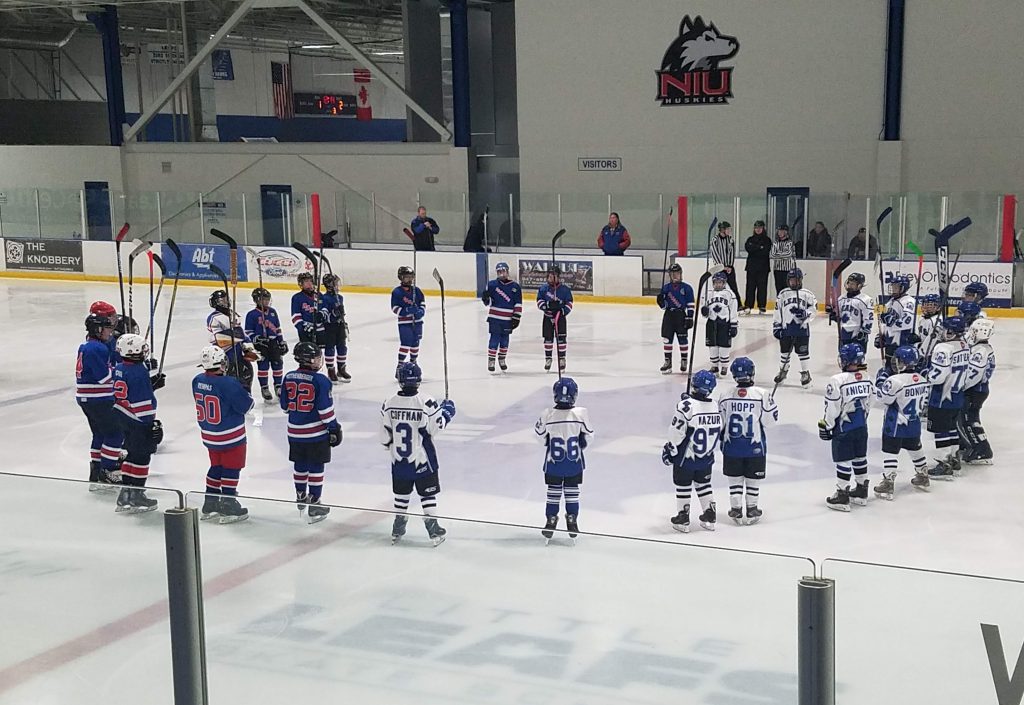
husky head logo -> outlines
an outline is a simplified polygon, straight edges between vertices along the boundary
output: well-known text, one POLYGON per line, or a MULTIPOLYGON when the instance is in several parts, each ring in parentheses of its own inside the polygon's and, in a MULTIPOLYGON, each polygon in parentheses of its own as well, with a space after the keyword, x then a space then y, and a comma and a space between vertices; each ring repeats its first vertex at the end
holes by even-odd
POLYGON ((672 43, 664 55, 660 70, 674 72, 717 69, 720 62, 736 55, 740 46, 735 37, 721 34, 714 24, 707 25, 700 15, 693 19, 686 15, 680 24, 679 35, 672 43))

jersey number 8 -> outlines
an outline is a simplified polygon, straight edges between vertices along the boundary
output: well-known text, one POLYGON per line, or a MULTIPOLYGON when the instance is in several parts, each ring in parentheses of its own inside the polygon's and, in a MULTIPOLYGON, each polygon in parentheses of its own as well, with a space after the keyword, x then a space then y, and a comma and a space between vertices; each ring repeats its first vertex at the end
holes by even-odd
POLYGON ((553 462, 560 462, 566 460, 573 462, 578 462, 581 454, 579 438, 575 436, 565 439, 554 437, 550 439, 550 457, 553 462))
POLYGON ((200 422, 207 422, 211 424, 216 425, 220 423, 222 419, 220 400, 217 396, 211 395, 207 395, 197 392, 195 395, 197 420, 200 422))

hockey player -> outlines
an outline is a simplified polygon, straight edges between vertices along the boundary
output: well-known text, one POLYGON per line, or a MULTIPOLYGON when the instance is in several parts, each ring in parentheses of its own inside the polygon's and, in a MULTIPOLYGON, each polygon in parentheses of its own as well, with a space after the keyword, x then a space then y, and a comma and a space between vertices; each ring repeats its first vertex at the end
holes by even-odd
POLYGON ((417 363, 426 305, 423 293, 415 284, 415 272, 411 267, 403 266, 396 271, 400 285, 393 290, 391 298, 392 311, 397 317, 399 337, 400 341, 396 371, 396 379, 398 379, 398 372, 407 357, 410 362, 417 363))
POLYGON ((273 373, 274 392, 280 397, 283 374, 283 355, 288 352, 288 345, 284 338, 278 313, 271 305, 271 294, 269 290, 259 287, 252 291, 252 297, 255 307, 246 315, 244 332, 247 339, 251 340, 256 351, 262 357, 257 363, 257 375, 263 399, 269 403, 273 398, 269 386, 271 369, 273 373))
POLYGON ((711 485, 711 476, 716 447, 719 442, 722 429, 722 418, 718 405, 711 396, 717 382, 716 375, 702 369, 693 375, 690 395, 684 393, 677 405, 669 429, 669 439, 662 449, 662 463, 673 468, 673 479, 676 493, 677 513, 670 521, 674 530, 689 533, 690 521, 689 517, 691 489, 694 484, 702 507, 699 523, 705 530, 714 531, 716 526, 716 506, 711 485))
POLYGON ((107 316, 92 313, 85 319, 86 341, 79 346, 76 361, 76 401, 87 419, 92 434, 89 478, 91 491, 102 490, 120 483, 120 454, 123 441, 123 436, 114 407, 113 382, 108 343, 114 331, 114 321, 107 316))
POLYGON ((874 385, 863 372, 864 352, 855 342, 844 346, 839 351, 838 360, 840 372, 831 378, 826 388, 824 418, 818 422, 820 439, 831 442, 832 459, 836 465, 837 487, 835 494, 825 500, 829 508, 846 512, 850 511, 850 502, 863 506, 867 504, 869 483, 867 473, 867 420, 870 403, 875 394, 874 385), (851 470, 857 481, 851 490, 851 470))
POLYGON ((116 341, 119 336, 118 327, 119 317, 113 305, 104 301, 96 301, 91 304, 89 311, 91 315, 97 315, 109 319, 113 328, 110 336, 107 338, 106 343, 110 353, 110 361, 111 367, 119 362, 120 359, 116 352, 116 341))
POLYGON ((960 473, 961 461, 959 450, 959 437, 957 421, 964 405, 964 393, 970 360, 970 348, 963 338, 965 330, 963 319, 957 316, 952 316, 939 323, 939 339, 932 351, 927 374, 931 387, 928 403, 928 429, 934 436, 936 452, 936 465, 927 471, 931 479, 951 480, 960 473))
POLYGON ((748 357, 741 357, 732 362, 730 371, 737 385, 724 393, 719 400, 723 431, 722 436, 723 472, 729 480, 730 492, 730 509, 728 514, 739 526, 756 524, 764 514, 758 506, 760 482, 765 478, 767 446, 764 426, 778 422, 778 408, 773 398, 763 389, 754 385, 755 365, 748 357), (747 517, 744 522, 744 503, 747 517))
POLYGON ((974 281, 965 285, 962 295, 962 301, 976 303, 979 307, 983 306, 984 301, 987 297, 989 292, 987 285, 983 282, 979 281, 974 281))
POLYGON ((435 518, 439 489, 439 466, 433 438, 446 428, 456 415, 455 403, 447 398, 439 403, 432 397, 418 394, 422 377, 420 368, 414 361, 400 364, 398 372, 399 391, 384 402, 381 409, 380 442, 390 455, 395 514, 391 535, 393 545, 405 535, 408 520, 407 513, 413 490, 417 492, 424 517, 424 526, 430 539, 435 547, 445 540, 446 531, 435 518))
POLYGON ((248 340, 235 312, 228 307, 228 293, 221 289, 213 292, 209 299, 209 304, 214 310, 208 315, 207 326, 210 336, 210 343, 224 349, 228 362, 228 374, 240 380, 247 392, 251 390, 254 375, 252 362, 261 359, 252 343, 248 340))
POLYGON ((563 377, 553 385, 554 407, 545 409, 535 425, 535 432, 539 440, 545 444, 544 477, 547 488, 546 521, 542 534, 546 540, 550 541, 558 524, 558 516, 561 500, 564 495, 566 525, 569 537, 574 542, 579 532, 578 526, 580 486, 583 482, 583 473, 586 466, 584 452, 593 434, 587 409, 575 405, 578 394, 578 386, 571 377, 563 377))
POLYGON ((927 490, 930 484, 926 469, 927 463, 921 441, 921 415, 930 390, 930 383, 918 372, 921 358, 915 346, 906 345, 896 348, 890 361, 893 373, 878 382, 876 388, 876 401, 885 409, 882 430, 883 471, 881 481, 874 487, 874 493, 884 499, 893 501, 900 451, 907 450, 915 469, 915 475, 910 484, 919 489, 927 490))
POLYGON ((323 326, 318 342, 324 350, 325 362, 329 379, 333 382, 351 382, 351 376, 347 371, 347 324, 345 318, 344 298, 339 289, 340 281, 339 276, 328 273, 322 279, 325 291, 320 297, 320 316, 323 326))
POLYGON ((965 400, 962 418, 961 449, 964 462, 971 464, 990 464, 993 456, 992 449, 980 420, 980 413, 983 405, 989 394, 989 382, 995 370, 996 362, 993 349, 989 341, 994 330, 994 322, 987 318, 978 318, 971 325, 964 338, 970 347, 969 367, 965 384, 965 400))
POLYGON ((557 265, 553 265, 547 274, 547 282, 538 289, 537 296, 537 308, 543 312, 542 333, 544 344, 545 361, 544 370, 550 371, 552 363, 552 354, 557 334, 558 369, 559 373, 564 372, 566 366, 567 336, 566 317, 571 313, 573 306, 573 298, 571 290, 560 281, 560 270, 557 265))
POLYGON ((145 365, 149 352, 149 346, 144 337, 127 332, 118 338, 118 352, 122 359, 113 372, 113 389, 116 411, 120 412, 119 422, 125 438, 124 443, 127 455, 121 467, 123 489, 118 494, 116 511, 133 513, 150 511, 156 508, 157 500, 147 497, 144 490, 149 471, 150 458, 154 449, 162 440, 162 427, 156 419, 157 404, 154 392, 165 385, 165 375, 158 373, 151 376, 145 365))
POLYGON ((837 300, 837 310, 832 310, 831 304, 825 307, 831 323, 835 322, 839 327, 839 347, 851 343, 858 343, 863 350, 867 351, 874 320, 874 306, 872 298, 861 291, 867 280, 863 274, 855 272, 848 276, 845 283, 846 293, 837 300))
POLYGON ((510 278, 509 264, 500 261, 496 266, 497 278, 489 281, 481 297, 483 304, 489 307, 487 319, 489 328, 488 357, 487 367, 489 372, 495 372, 495 358, 502 372, 507 370, 507 356, 510 333, 519 327, 522 314, 522 292, 519 283, 510 278))
POLYGON ((787 273, 787 288, 780 291, 777 298, 773 322, 773 336, 780 341, 780 371, 774 380, 778 385, 787 377, 791 352, 795 350, 799 358, 801 369, 801 383, 804 387, 810 384, 809 357, 810 321, 816 311, 817 300, 810 290, 803 288, 803 272, 798 268, 794 268, 787 273))
POLYGON ((709 350, 710 362, 710 371, 714 374, 727 375, 731 356, 732 339, 738 335, 738 301, 733 291, 727 288, 728 276, 724 271, 715 273, 702 294, 701 316, 706 318, 705 343, 709 350))
POLYGON ((938 315, 941 309, 941 300, 938 294, 931 293, 921 297, 921 314, 918 319, 917 334, 920 339, 917 345, 923 362, 926 365, 934 346, 938 340, 938 326, 940 319, 938 315))
POLYGON ((689 329, 693 327, 695 302, 693 288, 682 280, 682 267, 677 263, 673 263, 669 268, 669 282, 664 285, 657 297, 657 304, 664 310, 661 328, 664 356, 664 363, 660 371, 664 374, 670 374, 672 369, 672 355, 673 339, 677 340, 681 359, 680 370, 686 372, 688 368, 689 342, 689 329))
POLYGON ((206 495, 201 512, 201 520, 218 518, 221 525, 248 519, 248 510, 239 503, 236 497, 240 473, 245 465, 247 444, 246 440, 245 415, 253 406, 253 399, 236 378, 226 375, 227 357, 219 346, 212 345, 202 348, 200 366, 204 371, 196 375, 192 382, 197 422, 210 459, 210 466, 206 478, 206 495))
POLYGON ((875 339, 874 346, 884 351, 884 357, 887 362, 898 346, 913 345, 917 343, 913 328, 913 319, 917 304, 915 298, 910 293, 910 278, 904 275, 895 275, 889 285, 889 299, 879 317, 879 332, 875 339))
POLYGON ((331 448, 339 446, 342 441, 342 428, 336 417, 332 397, 332 386, 328 378, 319 372, 323 365, 323 354, 314 342, 304 341, 295 345, 293 356, 299 367, 285 375, 279 401, 281 409, 288 414, 289 459, 294 465, 294 482, 299 513, 306 511, 309 524, 321 521, 326 518, 329 508, 321 504, 325 466, 331 459, 331 448))
POLYGON ((301 290, 293 294, 291 301, 291 319, 297 330, 299 341, 316 343, 318 335, 323 332, 323 323, 320 318, 317 306, 319 295, 313 273, 303 272, 297 276, 297 283, 301 290))
POLYGON ((956 315, 960 316, 964 321, 965 326, 968 330, 973 322, 984 315, 980 305, 972 301, 961 301, 958 305, 956 315))

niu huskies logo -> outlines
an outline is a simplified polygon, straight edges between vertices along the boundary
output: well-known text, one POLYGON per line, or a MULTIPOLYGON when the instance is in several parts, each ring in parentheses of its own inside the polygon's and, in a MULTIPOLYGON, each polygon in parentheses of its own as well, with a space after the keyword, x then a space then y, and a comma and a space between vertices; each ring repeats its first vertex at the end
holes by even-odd
POLYGON ((739 49, 739 44, 735 37, 721 34, 713 23, 708 26, 700 16, 692 19, 687 14, 680 24, 679 35, 668 48, 663 57, 660 70, 656 72, 658 83, 657 99, 661 101, 662 106, 706 104, 727 104, 733 95, 731 87, 731 67, 719 68, 720 62, 734 57, 739 49))

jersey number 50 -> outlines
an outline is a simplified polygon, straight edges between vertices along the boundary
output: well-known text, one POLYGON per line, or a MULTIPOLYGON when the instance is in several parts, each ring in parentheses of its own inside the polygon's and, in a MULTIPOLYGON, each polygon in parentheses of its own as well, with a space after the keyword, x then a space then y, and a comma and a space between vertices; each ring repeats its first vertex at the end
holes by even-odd
POLYGON ((206 395, 198 392, 194 394, 196 405, 197 420, 200 422, 207 422, 215 425, 220 423, 222 419, 220 400, 217 396, 211 395, 206 395))
POLYGON ((312 411, 314 407, 315 389, 312 384, 306 383, 297 383, 293 381, 287 381, 285 384, 286 395, 289 400, 287 411, 296 411, 305 413, 312 411))

